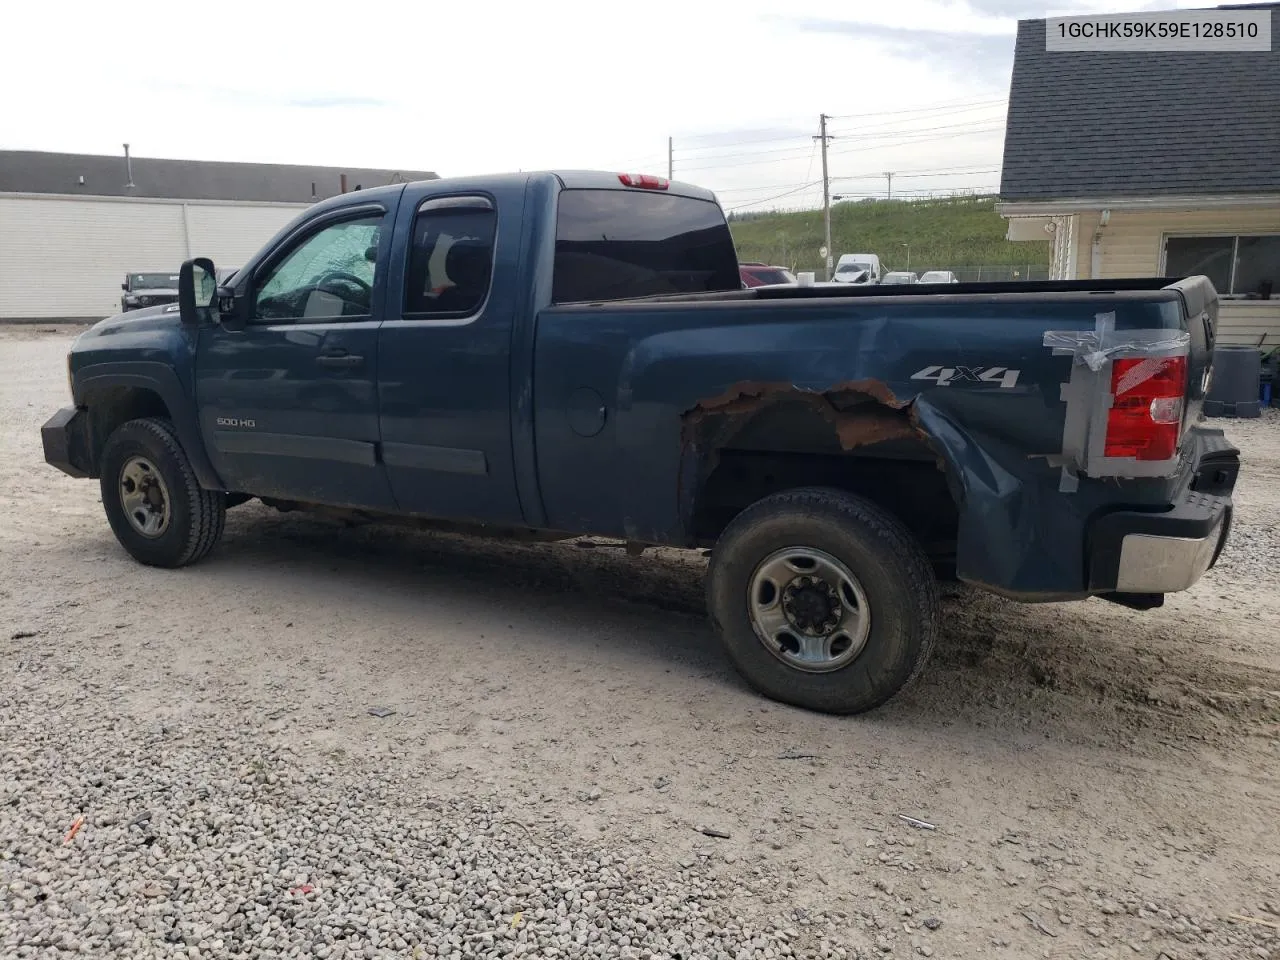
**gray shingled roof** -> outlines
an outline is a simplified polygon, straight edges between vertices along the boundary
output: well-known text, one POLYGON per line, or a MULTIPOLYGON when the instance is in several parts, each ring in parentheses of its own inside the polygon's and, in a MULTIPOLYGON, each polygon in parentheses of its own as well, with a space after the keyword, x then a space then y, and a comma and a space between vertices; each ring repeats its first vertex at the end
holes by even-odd
POLYGON ((1010 94, 1000 195, 1004 201, 1272 193, 1280 191, 1280 3, 1231 5, 1272 10, 1273 49, 1269 52, 1091 52, 1046 52, 1044 19, 1019 21, 1010 94))
POLYGON ((81 194, 88 196, 126 196, 194 200, 309 202, 341 193, 341 175, 346 173, 348 189, 438 178, 434 172, 162 159, 133 157, 131 162, 133 187, 129 188, 124 155, 108 156, 26 151, 0 151, 0 193, 81 194))

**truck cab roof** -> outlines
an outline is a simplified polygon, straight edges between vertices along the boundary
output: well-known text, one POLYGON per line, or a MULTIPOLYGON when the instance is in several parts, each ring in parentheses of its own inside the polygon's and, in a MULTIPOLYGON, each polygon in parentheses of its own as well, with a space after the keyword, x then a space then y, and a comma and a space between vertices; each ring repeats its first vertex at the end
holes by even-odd
POLYGON ((623 182, 622 177, 640 178, 642 174, 578 170, 535 171, 506 174, 447 177, 407 184, 396 184, 352 191, 319 202, 308 209, 308 213, 336 209, 389 199, 409 185, 430 187, 432 192, 444 194, 473 190, 480 192, 488 192, 505 187, 518 186, 537 180, 555 180, 561 189, 603 189, 623 191, 651 189, 655 192, 716 202, 716 196, 712 191, 692 184, 649 176, 661 186, 632 186, 623 182))

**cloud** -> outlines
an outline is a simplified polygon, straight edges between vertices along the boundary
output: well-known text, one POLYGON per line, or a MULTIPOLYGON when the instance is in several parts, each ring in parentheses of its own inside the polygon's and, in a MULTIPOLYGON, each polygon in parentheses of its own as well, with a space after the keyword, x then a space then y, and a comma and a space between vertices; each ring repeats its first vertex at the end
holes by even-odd
POLYGON ((800 31, 830 34, 839 34, 874 44, 882 51, 907 59, 917 60, 924 59, 949 73, 966 76, 970 81, 979 80, 985 86, 1006 90, 1012 66, 1015 38, 1013 33, 981 33, 908 28, 853 21, 809 18, 795 21, 795 25, 800 31))
POLYGON ((1039 2, 1035 0, 967 0, 965 6, 977 13, 985 15, 1023 19, 1028 18, 1041 17, 1045 15, 1046 5, 1043 1, 1039 2))
POLYGON ((372 97, 354 96, 317 96, 313 97, 299 98, 288 101, 288 106, 307 109, 356 108, 384 108, 390 106, 390 101, 372 97))

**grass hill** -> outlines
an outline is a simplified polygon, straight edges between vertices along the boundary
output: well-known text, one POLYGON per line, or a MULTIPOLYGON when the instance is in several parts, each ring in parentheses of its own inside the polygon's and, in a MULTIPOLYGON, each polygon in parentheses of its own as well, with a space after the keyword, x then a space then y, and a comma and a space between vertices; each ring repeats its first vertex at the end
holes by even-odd
MULTIPOLYGON (((923 200, 873 200, 835 203, 832 207, 833 257, 852 252, 876 253, 890 269, 952 269, 962 280, 977 279, 976 268, 987 267, 982 279, 1008 279, 1016 269, 1023 280, 1047 276, 1050 242, 1016 243, 1005 240, 1007 221, 995 211, 996 198, 965 196, 923 200)), ((741 260, 783 265, 796 270, 813 270, 822 280, 822 262, 819 252, 823 242, 822 210, 800 212, 732 214, 729 221, 741 260)))

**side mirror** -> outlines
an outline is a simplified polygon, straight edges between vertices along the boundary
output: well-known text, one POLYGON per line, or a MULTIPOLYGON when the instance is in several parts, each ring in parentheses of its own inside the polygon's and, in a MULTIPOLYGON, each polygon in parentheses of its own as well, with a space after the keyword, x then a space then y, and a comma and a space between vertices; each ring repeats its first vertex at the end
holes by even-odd
POLYGON ((204 258, 197 258, 183 262, 179 273, 178 298, 181 320, 185 326, 196 327, 211 321, 217 287, 215 266, 211 260, 204 258))
POLYGON ((121 287, 122 291, 129 292, 129 286, 127 282, 122 282, 121 287))

